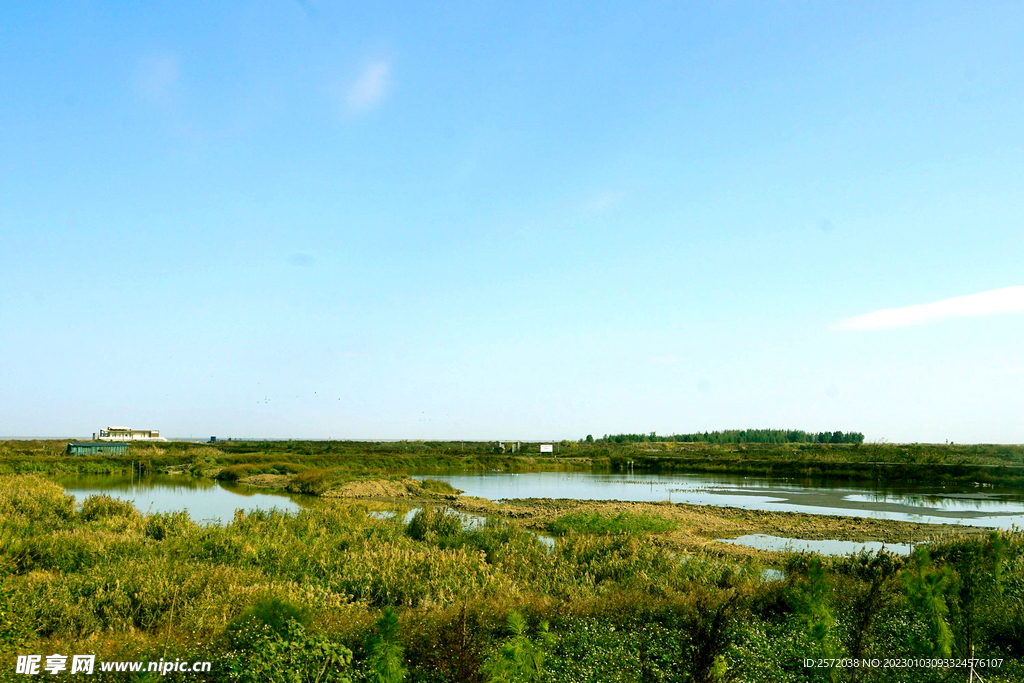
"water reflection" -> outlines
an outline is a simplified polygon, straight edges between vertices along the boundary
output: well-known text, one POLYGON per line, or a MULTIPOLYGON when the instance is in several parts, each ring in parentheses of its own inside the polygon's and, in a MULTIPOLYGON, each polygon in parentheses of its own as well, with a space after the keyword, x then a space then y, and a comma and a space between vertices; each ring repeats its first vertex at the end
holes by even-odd
POLYGON ((514 473, 475 473, 453 472, 430 477, 444 480, 470 495, 496 500, 535 498, 687 503, 781 512, 792 512, 887 519, 898 521, 1006 528, 1024 525, 1024 490, 962 487, 892 486, 827 482, 800 482, 753 477, 673 474, 615 474, 548 472, 514 473))
POLYGON ((938 509, 948 511, 973 511, 1012 514, 1024 514, 1024 503, 1013 499, 1008 495, 985 494, 979 493, 972 497, 959 494, 950 494, 944 497, 933 494, 903 494, 875 493, 873 494, 852 494, 845 496, 845 500, 856 502, 885 503, 894 503, 905 506, 926 509, 938 509))
POLYGON ((858 554, 865 551, 870 552, 878 552, 882 550, 901 555, 909 555, 913 548, 910 544, 873 542, 862 542, 831 540, 810 540, 780 537, 763 534, 750 534, 731 539, 717 539, 721 542, 763 550, 799 552, 810 552, 826 555, 837 555, 858 554))
MULTIPOLYGON (((736 476, 573 473, 560 472, 508 473, 456 473, 429 475, 448 482, 468 495, 497 500, 544 498, 687 503, 781 512, 800 512, 918 522, 1004 528, 1024 527, 1024 491, 1002 488, 902 486, 783 480, 736 476)), ((144 477, 101 475, 80 475, 56 478, 80 502, 90 495, 104 493, 133 503, 141 512, 187 511, 194 520, 206 523, 231 520, 237 508, 247 511, 275 509, 292 512, 316 504, 315 498, 185 476, 156 475, 144 477)))
POLYGON ((74 496, 79 504, 91 495, 103 494, 130 502, 141 512, 161 512, 186 511, 194 521, 204 524, 228 522, 232 519, 237 509, 247 511, 276 509, 287 512, 296 512, 307 505, 299 504, 303 497, 237 485, 227 485, 212 480, 182 476, 158 475, 139 477, 112 475, 76 475, 56 478, 57 483, 65 487, 65 493, 74 496))

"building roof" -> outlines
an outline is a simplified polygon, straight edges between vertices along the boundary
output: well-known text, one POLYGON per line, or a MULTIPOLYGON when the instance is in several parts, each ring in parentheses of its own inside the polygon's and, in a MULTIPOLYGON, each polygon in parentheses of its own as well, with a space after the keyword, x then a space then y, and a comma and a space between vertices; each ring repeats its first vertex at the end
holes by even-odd
POLYGON ((103 442, 69 442, 67 446, 84 447, 100 447, 121 446, 126 447, 128 446, 127 442, 114 442, 107 441, 103 442))

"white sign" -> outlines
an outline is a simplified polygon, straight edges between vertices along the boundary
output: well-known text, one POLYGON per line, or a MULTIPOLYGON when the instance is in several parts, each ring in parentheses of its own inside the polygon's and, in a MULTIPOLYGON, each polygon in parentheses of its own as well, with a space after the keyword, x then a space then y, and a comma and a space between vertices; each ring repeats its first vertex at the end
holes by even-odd
POLYGON ((553 453, 553 444, 540 444, 540 453, 553 453))

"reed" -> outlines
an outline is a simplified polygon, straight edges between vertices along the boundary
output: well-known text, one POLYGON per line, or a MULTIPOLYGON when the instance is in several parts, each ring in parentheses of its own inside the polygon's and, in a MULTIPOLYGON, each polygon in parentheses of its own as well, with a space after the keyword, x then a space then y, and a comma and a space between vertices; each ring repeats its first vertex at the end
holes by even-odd
MULTIPOLYGON (((358 502, 331 500, 299 513, 239 512, 223 526, 198 524, 183 514, 143 514, 119 501, 94 496, 78 506, 56 485, 33 475, 0 476, 0 649, 7 662, 17 653, 92 652, 101 660, 178 658, 214 662, 210 676, 188 675, 190 681, 303 680, 364 681, 381 672, 415 681, 486 681, 510 673, 550 681, 738 680, 743 681, 809 680, 799 661, 813 651, 868 657, 922 654, 971 642, 978 657, 1004 658, 1003 668, 990 670, 985 681, 1024 680, 1024 539, 1019 532, 999 532, 988 538, 951 538, 934 543, 928 559, 879 556, 811 559, 804 555, 788 555, 786 581, 764 580, 757 564, 704 552, 683 556, 661 541, 666 530, 654 515, 570 517, 552 552, 509 518, 471 527, 446 510, 424 510, 407 524, 400 513, 382 520, 358 502), (950 580, 928 583, 935 571, 950 580)), ((935 672, 904 671, 906 681, 927 681, 935 672)), ((881 672, 868 672, 857 680, 887 680, 881 672)))

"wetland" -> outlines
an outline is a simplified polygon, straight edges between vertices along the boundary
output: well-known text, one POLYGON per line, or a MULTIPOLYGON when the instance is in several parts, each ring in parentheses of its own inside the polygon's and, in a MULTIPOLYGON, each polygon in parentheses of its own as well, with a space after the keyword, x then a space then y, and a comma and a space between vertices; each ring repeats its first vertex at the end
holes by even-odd
MULTIPOLYGON (((543 664, 506 680, 569 681, 828 681, 798 664, 804 657, 956 656, 969 651, 1006 662, 985 681, 1017 681, 1024 677, 1024 538, 1016 527, 1022 513, 1021 488, 984 481, 918 481, 719 472, 616 468, 610 460, 576 454, 551 460, 485 452, 489 445, 450 460, 452 445, 324 446, 263 444, 244 453, 193 445, 138 449, 132 458, 67 461, 45 447, 21 456, 0 452, 0 550, 4 652, 94 651, 100 659, 180 658, 215 662, 209 681, 278 680, 272 672, 293 672, 301 681, 381 681, 373 646, 386 636, 399 646, 407 681, 493 681, 515 664, 506 653, 530 648, 543 664)), ((954 670, 900 671, 900 682, 956 680, 954 670)), ((859 673, 857 680, 897 681, 879 669, 859 673)), ((819 448, 820 463, 839 456, 819 448)))

